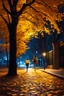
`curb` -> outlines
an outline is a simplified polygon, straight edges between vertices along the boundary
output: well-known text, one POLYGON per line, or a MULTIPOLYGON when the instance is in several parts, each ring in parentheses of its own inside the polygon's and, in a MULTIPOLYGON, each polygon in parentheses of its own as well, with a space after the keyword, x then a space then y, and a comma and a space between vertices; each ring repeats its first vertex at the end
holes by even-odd
POLYGON ((40 70, 42 71, 49 74, 57 77, 61 79, 64 79, 64 77, 63 77, 60 75, 50 72, 44 70, 40 70))

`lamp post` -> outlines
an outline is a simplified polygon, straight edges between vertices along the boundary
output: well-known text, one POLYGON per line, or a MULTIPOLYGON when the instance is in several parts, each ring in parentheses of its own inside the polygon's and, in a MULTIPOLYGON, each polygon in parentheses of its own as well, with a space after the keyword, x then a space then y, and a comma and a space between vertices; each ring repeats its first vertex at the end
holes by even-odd
POLYGON ((43 53, 42 54, 44 58, 44 71, 45 69, 45 61, 46 53, 45 52, 43 53))

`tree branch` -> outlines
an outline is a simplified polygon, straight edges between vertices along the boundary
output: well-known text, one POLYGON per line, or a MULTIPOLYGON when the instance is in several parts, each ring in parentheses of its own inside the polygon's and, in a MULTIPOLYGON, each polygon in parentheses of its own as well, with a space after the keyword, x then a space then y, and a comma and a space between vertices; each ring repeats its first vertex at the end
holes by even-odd
MULTIPOLYGON (((39 20, 41 20, 37 17, 31 16, 33 15, 27 12, 24 12, 28 14, 33 18, 38 21, 39 20)), ((26 17, 25 18, 25 19, 30 21, 32 23, 37 26, 36 22, 34 20, 34 22, 26 17)), ((41 18, 43 19, 43 16, 42 18, 41 14, 37 14, 40 15, 41 18)), ((40 23, 45 24, 43 22, 40 23)), ((29 17, 29 16, 28 15, 28 17, 29 17)), ((24 18, 24 17, 23 16, 23 18, 24 18)))
POLYGON ((50 6, 43 1, 41 2, 36 1, 36 3, 40 4, 46 7, 47 7, 57 14, 59 12, 57 11, 52 9, 51 6, 50 6))
POLYGON ((13 6, 16 6, 18 2, 18 0, 13 0, 13 6))
POLYGON ((4 1, 2 0, 2 4, 5 11, 11 15, 11 12, 9 11, 8 10, 5 6, 4 1))
POLYGON ((29 3, 26 2, 26 6, 28 6, 34 3, 36 0, 33 0, 29 3))
POLYGON ((6 19, 0 14, 0 15, 5 22, 8 27, 8 23, 6 19))
POLYGON ((10 25, 10 20, 8 12, 7 15, 9 23, 10 25))
POLYGON ((11 0, 8 0, 8 3, 10 7, 11 12, 13 8, 11 0))
POLYGON ((36 26, 39 26, 35 23, 37 22, 32 21, 29 19, 25 17, 21 17, 29 21, 36 26))
POLYGON ((48 18, 51 18, 43 12, 41 12, 35 9, 34 7, 30 6, 30 8, 31 8, 36 11, 36 12, 39 13, 38 15, 43 19, 43 17, 41 15, 40 13, 42 13, 46 17, 47 16, 48 18), (39 13, 40 12, 40 13, 39 13))
POLYGON ((38 18, 33 16, 33 15, 27 12, 23 13, 23 14, 27 13, 28 14, 33 18, 37 20, 38 20, 38 18))
POLYGON ((26 7, 29 6, 35 2, 35 0, 33 0, 29 3, 23 4, 22 8, 21 8, 19 12, 18 10, 18 15, 20 16, 26 7))

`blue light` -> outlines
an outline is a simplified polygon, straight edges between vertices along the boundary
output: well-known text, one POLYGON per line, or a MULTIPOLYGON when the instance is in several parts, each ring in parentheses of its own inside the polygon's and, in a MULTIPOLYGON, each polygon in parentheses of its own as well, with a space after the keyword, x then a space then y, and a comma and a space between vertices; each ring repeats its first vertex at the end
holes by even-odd
POLYGON ((7 60, 7 57, 5 55, 4 60, 7 60))
POLYGON ((35 52, 38 53, 38 51, 35 52))

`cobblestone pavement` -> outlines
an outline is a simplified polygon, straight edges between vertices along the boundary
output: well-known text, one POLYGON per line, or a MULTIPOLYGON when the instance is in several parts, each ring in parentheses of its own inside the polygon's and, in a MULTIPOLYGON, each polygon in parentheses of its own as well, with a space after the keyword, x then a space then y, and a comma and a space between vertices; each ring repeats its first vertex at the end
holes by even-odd
POLYGON ((5 76, 6 72, 0 72, 0 96, 64 96, 64 82, 63 82, 64 80, 60 79, 49 74, 43 72, 38 69, 34 70, 35 69, 29 69, 27 73, 26 69, 20 69, 22 70, 18 70, 18 75, 14 77, 13 76, 11 77, 5 76))

